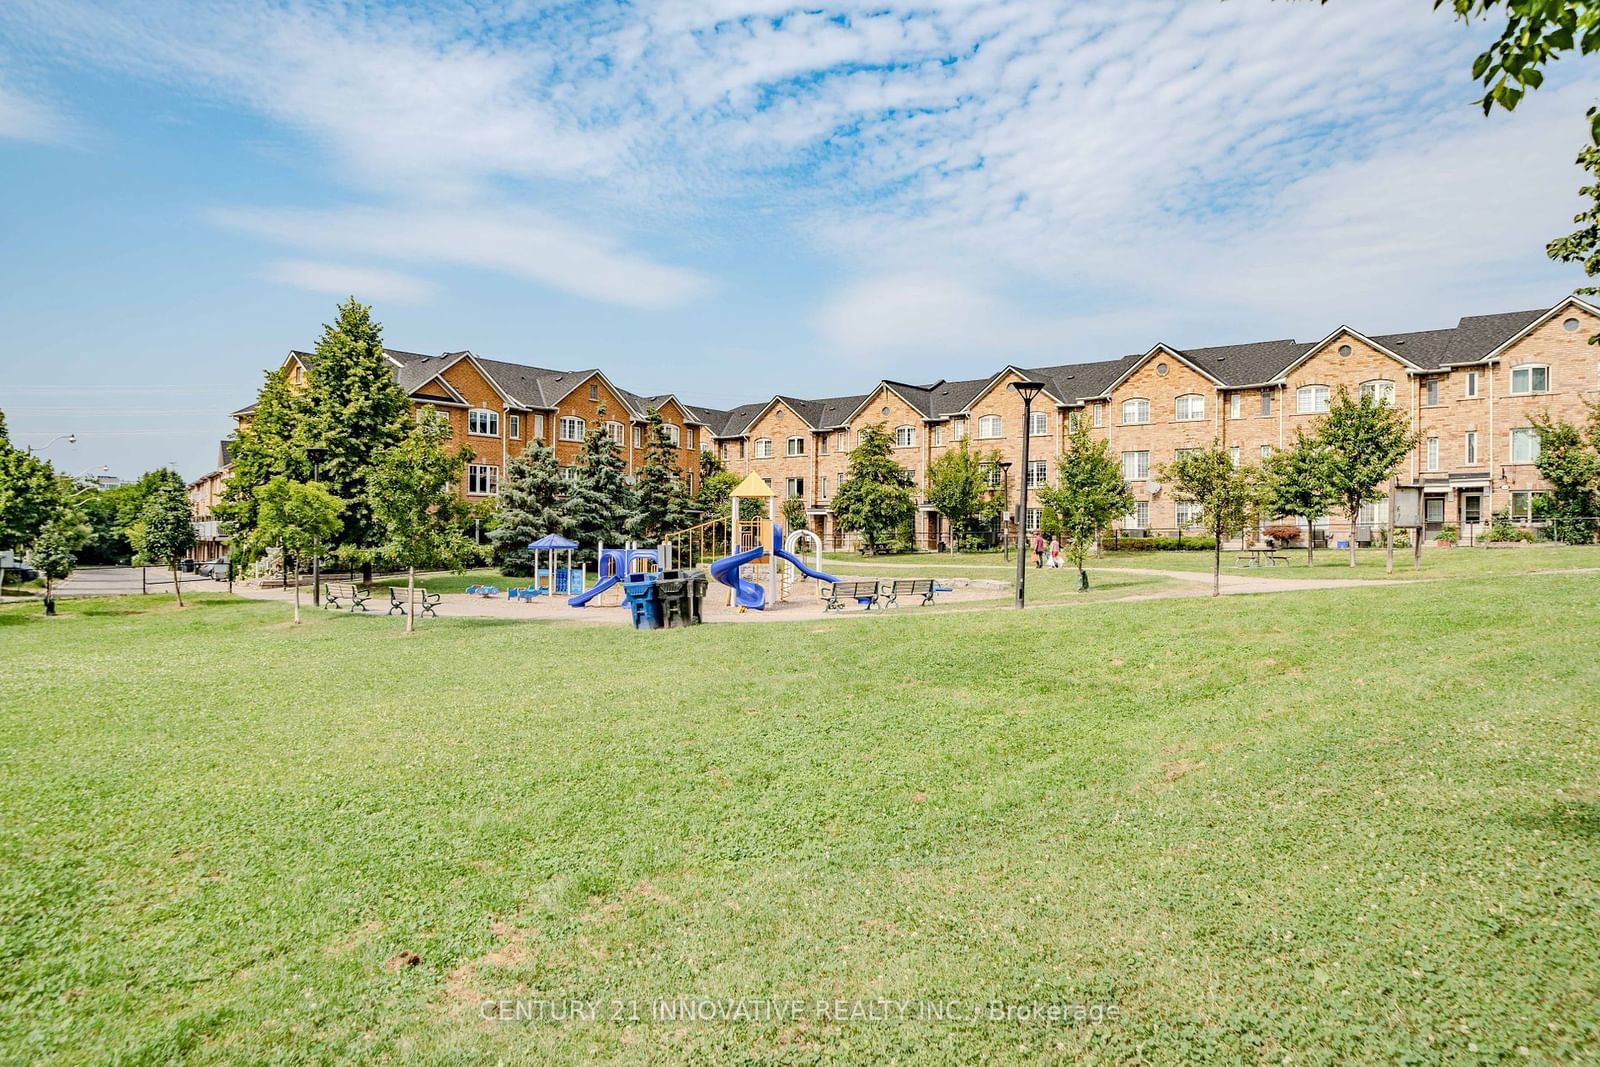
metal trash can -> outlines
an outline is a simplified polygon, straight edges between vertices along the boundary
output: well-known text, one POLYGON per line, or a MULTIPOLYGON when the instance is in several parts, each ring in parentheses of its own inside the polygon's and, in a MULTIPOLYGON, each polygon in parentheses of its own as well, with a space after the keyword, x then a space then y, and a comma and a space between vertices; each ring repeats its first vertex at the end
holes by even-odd
POLYGON ((631 612, 634 629, 658 629, 663 627, 662 609, 658 585, 658 575, 651 573, 632 573, 622 583, 626 603, 631 612))
POLYGON ((684 627, 690 624, 690 615, 688 597, 688 582, 682 571, 670 570, 662 572, 657 582, 663 625, 670 628, 684 627))
POLYGON ((688 599, 688 625, 696 625, 703 623, 703 604, 708 590, 709 580, 706 571, 695 569, 684 572, 688 599))

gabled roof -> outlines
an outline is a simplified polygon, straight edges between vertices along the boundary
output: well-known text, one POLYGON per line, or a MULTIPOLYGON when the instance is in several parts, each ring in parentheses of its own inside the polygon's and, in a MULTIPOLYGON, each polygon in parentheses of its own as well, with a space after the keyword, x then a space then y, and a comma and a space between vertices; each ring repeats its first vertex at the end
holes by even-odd
POLYGON ((1463 318, 1457 328, 1460 334, 1448 357, 1451 363, 1472 363, 1499 355, 1501 351, 1545 322, 1551 320, 1568 308, 1575 305, 1593 314, 1600 314, 1599 307, 1574 295, 1561 300, 1551 308, 1535 311, 1463 318))
POLYGON ((1185 360, 1198 367, 1226 387, 1237 387, 1264 384, 1276 377, 1282 369, 1304 355, 1310 346, 1292 339, 1187 349, 1181 350, 1185 360))
POLYGON ((1070 406, 1080 405, 1088 398, 1100 396, 1110 391, 1111 385, 1126 373, 1128 369, 1144 357, 1143 353, 1125 355, 1117 359, 1030 369, 1028 373, 1052 385, 1052 392, 1070 406))

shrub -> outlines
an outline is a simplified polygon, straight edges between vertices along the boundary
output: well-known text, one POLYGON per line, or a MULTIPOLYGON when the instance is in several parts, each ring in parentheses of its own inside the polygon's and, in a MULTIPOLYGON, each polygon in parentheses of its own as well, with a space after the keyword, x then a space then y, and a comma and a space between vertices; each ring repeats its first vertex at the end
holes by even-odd
POLYGON ((1439 542, 1452 545, 1458 542, 1460 537, 1458 527, 1454 524, 1443 524, 1440 529, 1437 538, 1439 542))
POLYGON ((1297 524, 1281 524, 1266 527, 1263 531, 1263 535, 1282 545, 1288 546, 1298 543, 1303 533, 1297 524))
POLYGON ((1175 550, 1194 551, 1214 551, 1216 547, 1216 539, 1202 536, 1180 538, 1159 536, 1138 538, 1118 537, 1106 546, 1118 551, 1171 551, 1175 550))
POLYGON ((1511 520, 1509 509, 1503 509, 1493 515, 1489 532, 1489 541, 1504 542, 1520 540, 1520 530, 1511 520))

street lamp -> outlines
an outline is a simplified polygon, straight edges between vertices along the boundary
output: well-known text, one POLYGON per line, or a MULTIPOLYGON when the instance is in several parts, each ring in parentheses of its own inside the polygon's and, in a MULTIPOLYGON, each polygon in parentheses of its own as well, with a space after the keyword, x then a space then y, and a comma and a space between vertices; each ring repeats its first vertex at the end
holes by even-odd
POLYGON ((56 436, 41 446, 27 446, 26 451, 28 455, 32 456, 47 449, 57 441, 65 440, 69 444, 76 444, 76 433, 68 433, 56 436))
POLYGON ((1015 607, 1020 610, 1025 606, 1025 569, 1026 554, 1023 550, 1022 539, 1026 532, 1026 516, 1028 497, 1029 461, 1031 430, 1031 405, 1034 399, 1045 387, 1044 383, 1035 381, 1014 381, 1008 386, 1023 398, 1024 408, 1022 456, 1022 477, 1016 514, 1019 547, 1015 590, 1015 607))
POLYGON ((1003 557, 1006 562, 1010 561, 1009 551, 1011 542, 1009 533, 1005 530, 1005 524, 1009 517, 1009 470, 1013 464, 1009 461, 1001 461, 996 464, 1002 474, 1002 516, 999 526, 999 531, 1003 545, 1003 557))
MULTIPOLYGON (((320 607, 322 603, 320 588, 320 543, 314 546, 313 563, 313 607, 320 607)), ((305 448, 305 453, 311 465, 311 479, 314 484, 319 481, 319 475, 318 466, 320 459, 326 454, 327 448, 320 446, 309 446, 305 448)), ((231 553, 230 555, 230 575, 231 573, 231 553)))

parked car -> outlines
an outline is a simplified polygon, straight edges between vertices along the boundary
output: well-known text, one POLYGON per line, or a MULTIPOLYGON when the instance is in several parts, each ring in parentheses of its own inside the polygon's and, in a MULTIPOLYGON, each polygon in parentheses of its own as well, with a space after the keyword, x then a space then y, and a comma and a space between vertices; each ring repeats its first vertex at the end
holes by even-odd
POLYGON ((35 580, 39 577, 39 572, 30 566, 21 564, 5 567, 5 577, 8 582, 23 582, 35 580))
POLYGON ((208 561, 199 565, 198 572, 202 575, 210 577, 218 581, 223 581, 227 579, 229 571, 229 558, 226 554, 214 560, 208 561))

